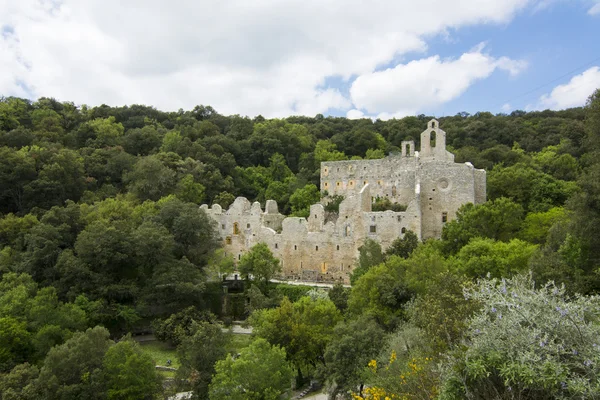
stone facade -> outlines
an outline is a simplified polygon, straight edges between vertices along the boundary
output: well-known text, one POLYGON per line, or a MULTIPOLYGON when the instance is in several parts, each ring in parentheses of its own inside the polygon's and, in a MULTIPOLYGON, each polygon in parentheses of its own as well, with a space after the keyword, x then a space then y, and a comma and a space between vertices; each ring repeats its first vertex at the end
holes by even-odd
POLYGON ((320 189, 330 195, 344 195, 337 214, 327 216, 323 204, 311 205, 309 218, 286 217, 278 212, 276 201, 268 200, 264 212, 258 202, 251 204, 246 198, 238 197, 226 212, 218 205, 200 207, 216 222, 226 250, 237 260, 256 243, 265 242, 282 263, 283 279, 332 282, 337 281, 347 283, 358 255, 358 249, 368 237, 379 242, 384 250, 408 230, 415 232, 421 239, 439 238, 445 223, 455 218, 458 208, 467 203, 482 204, 486 198, 486 171, 475 169, 471 163, 456 164, 452 153, 445 150, 446 133, 440 129, 437 120, 431 120, 421 136, 421 151, 417 152, 412 141, 403 142, 401 154, 391 155, 383 159, 322 162, 320 189), (372 212, 372 204, 378 196, 406 206, 406 211, 372 212))

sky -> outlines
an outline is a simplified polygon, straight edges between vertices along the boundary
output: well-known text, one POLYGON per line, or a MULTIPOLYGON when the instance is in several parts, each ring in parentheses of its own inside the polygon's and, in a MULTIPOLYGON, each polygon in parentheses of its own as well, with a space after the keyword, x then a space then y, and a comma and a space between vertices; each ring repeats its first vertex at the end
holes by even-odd
POLYGON ((322 114, 355 118, 387 119, 422 114, 440 116, 479 112, 509 113, 515 110, 561 109, 582 106, 600 82, 600 0, 168 0, 0 0, 0 96, 17 96, 32 99, 47 97, 91 106, 106 104, 113 106, 146 104, 164 111, 188 110, 199 104, 210 105, 222 114, 273 117, 322 114))

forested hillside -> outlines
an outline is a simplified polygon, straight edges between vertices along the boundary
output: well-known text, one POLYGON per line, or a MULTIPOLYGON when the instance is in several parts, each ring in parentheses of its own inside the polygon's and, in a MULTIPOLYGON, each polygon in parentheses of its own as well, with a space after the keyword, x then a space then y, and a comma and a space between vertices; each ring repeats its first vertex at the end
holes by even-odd
MULTIPOLYGON (((204 203, 229 206, 238 195, 261 203, 274 198, 283 214, 305 216, 309 205, 319 201, 319 166, 322 161, 381 157, 397 151, 402 140, 417 140, 431 117, 423 115, 388 121, 317 116, 274 119, 223 116, 207 105, 189 111, 165 112, 144 105, 85 107, 44 97, 34 102, 13 97, 0 99, 0 399, 152 398, 163 392, 152 362, 130 339, 114 343, 128 333, 156 331, 158 337, 178 347, 183 366, 177 374, 180 389, 193 387, 198 398, 276 398, 294 375, 301 385, 311 377, 321 380, 329 392, 375 399, 394 398, 592 398, 600 395, 599 362, 600 268, 600 90, 591 96, 586 107, 558 111, 462 114, 438 119, 457 162, 468 162, 487 170, 488 201, 480 206, 464 205, 456 219, 445 226, 442 239, 418 244, 409 233, 386 252, 369 240, 361 250, 351 290, 337 286, 328 293, 278 287, 261 282, 246 285, 244 315, 249 317, 256 340, 240 353, 239 360, 264 359, 265 376, 280 375, 270 388, 259 386, 269 379, 256 376, 256 387, 237 393, 243 380, 230 355, 231 338, 222 332, 214 311, 223 321, 232 316, 214 304, 220 272, 231 270, 232 261, 222 254, 214 226, 198 206, 204 203)), ((251 251, 246 265, 252 273, 251 251)))

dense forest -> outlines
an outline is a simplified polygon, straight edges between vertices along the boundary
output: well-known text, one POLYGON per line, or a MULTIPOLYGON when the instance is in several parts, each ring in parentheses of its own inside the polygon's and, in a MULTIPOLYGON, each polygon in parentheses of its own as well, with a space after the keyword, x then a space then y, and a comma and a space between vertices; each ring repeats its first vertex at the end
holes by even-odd
POLYGON ((265 246, 257 246, 243 257, 237 268, 248 281, 233 308, 223 307, 222 273, 234 270, 233 260, 224 254, 212 222, 198 207, 205 203, 228 207, 238 195, 261 203, 274 198, 283 214, 301 216, 325 194, 318 192, 320 161, 383 157, 398 150, 402 140, 416 140, 431 117, 423 115, 387 121, 318 116, 274 119, 223 116, 207 105, 189 111, 163 112, 144 105, 87 107, 45 98, 33 101, 11 97, 0 100, 0 399, 158 399, 176 391, 193 390, 195 399, 275 399, 295 388, 318 382, 332 398, 378 399, 519 399, 600 397, 600 205, 600 89, 582 107, 559 111, 459 114, 438 119, 457 162, 468 162, 487 170, 487 203, 462 206, 456 220, 446 223, 442 238, 421 243, 410 232, 385 251, 370 239, 361 247, 350 289, 337 285, 328 291, 268 282, 280 265, 265 246), (132 338, 148 331, 176 350, 178 369, 168 385, 155 367, 156 361, 132 338), (253 329, 251 340, 244 344, 225 328, 233 318, 244 318, 253 329))

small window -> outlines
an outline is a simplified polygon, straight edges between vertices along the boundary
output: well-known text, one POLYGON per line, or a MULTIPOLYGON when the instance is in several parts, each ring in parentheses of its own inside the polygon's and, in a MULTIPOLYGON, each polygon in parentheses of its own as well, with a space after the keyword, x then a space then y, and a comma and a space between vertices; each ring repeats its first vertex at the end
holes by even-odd
POLYGON ((431 125, 432 128, 435 128, 435 122, 432 122, 431 125))
POLYGON ((297 250, 297 245, 294 245, 294 250, 297 250))
POLYGON ((315 213, 314 218, 317 219, 317 215, 315 213))
POLYGON ((275 243, 275 249, 278 249, 278 245, 279 244, 275 243))
POLYGON ((401 230, 402 235, 403 234, 406 233, 406 229, 404 226, 401 230))
POLYGON ((315 246, 315 251, 318 251, 319 249, 319 247, 317 246, 315 246))
POLYGON ((247 227, 247 229, 250 229, 251 226, 248 222, 247 227))
POLYGON ((238 254, 238 260, 241 260, 241 254, 238 254))
POLYGON ((324 185, 324 187, 328 187, 328 182, 325 182, 324 185))
POLYGON ((402 217, 401 216, 397 216, 397 221, 400 222, 401 222, 402 217))
POLYGON ((434 199, 431 197, 428 199, 431 201, 434 199))
POLYGON ((370 233, 376 233, 376 225, 371 225, 370 228, 370 233))
POLYGON ((337 181, 336 186, 340 186, 340 182, 338 182, 337 181))
POLYGON ((446 223, 448 219, 448 215, 447 212, 443 212, 442 215, 442 222, 445 223, 446 223))
POLYGON ((233 233, 234 235, 238 235, 239 233, 239 225, 236 221, 233 226, 233 233))
POLYGON ((338 244, 336 247, 336 250, 340 251, 338 250, 340 250, 340 246, 338 244))
POLYGON ((232 241, 232 240, 231 236, 227 236, 226 239, 226 243, 227 245, 231 245, 232 241))

